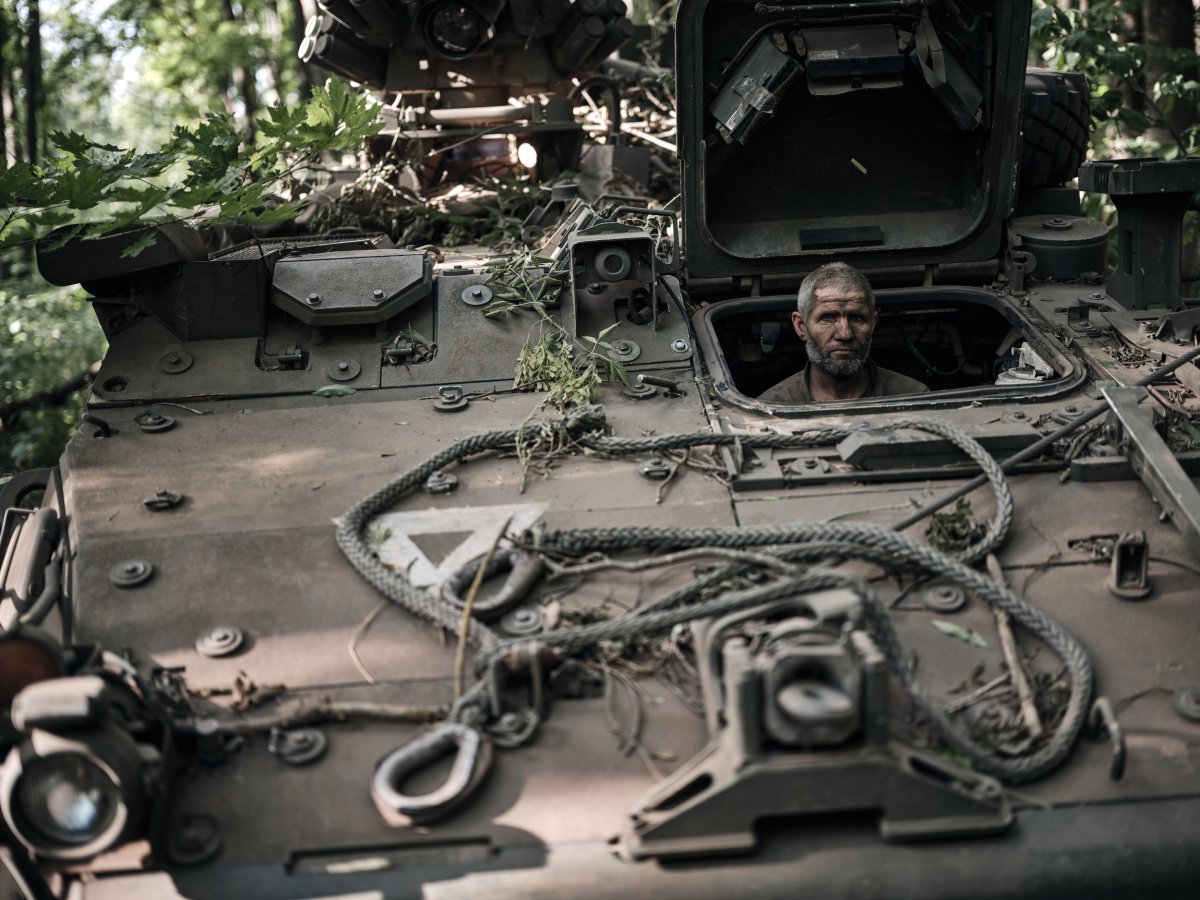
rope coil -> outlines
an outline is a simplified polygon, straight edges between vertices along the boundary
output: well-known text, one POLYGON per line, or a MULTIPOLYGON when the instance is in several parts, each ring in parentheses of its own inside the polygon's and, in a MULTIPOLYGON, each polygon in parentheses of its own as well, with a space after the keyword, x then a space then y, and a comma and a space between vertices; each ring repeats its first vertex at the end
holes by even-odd
MULTIPOLYGON (((543 646, 574 653, 602 642, 662 631, 691 620, 718 616, 773 600, 836 587, 851 589, 862 599, 866 626, 909 696, 948 744, 971 760, 975 768, 1013 784, 1040 778, 1064 762, 1085 724, 1093 686, 1091 663, 1081 645, 1061 625, 1015 593, 967 566, 1001 545, 1012 523, 1014 507, 1011 490, 999 464, 965 431, 938 419, 903 422, 874 430, 917 429, 942 436, 956 445, 980 467, 995 496, 995 510, 978 542, 955 554, 945 554, 916 539, 881 526, 825 522, 730 528, 624 527, 539 531, 529 536, 533 549, 578 553, 619 551, 640 547, 656 552, 705 547, 733 549, 757 547, 791 562, 810 562, 827 558, 864 560, 891 567, 911 566, 953 580, 1010 617, 1049 645, 1062 659, 1072 688, 1066 711, 1057 729, 1038 750, 1020 757, 1006 758, 969 740, 926 693, 905 659, 903 648, 887 609, 861 579, 842 571, 814 568, 779 577, 765 584, 704 599, 699 597, 725 579, 754 568, 745 562, 727 564, 642 609, 608 621, 544 633, 536 639, 543 646)), ((796 434, 679 434, 644 437, 605 437, 603 409, 583 406, 566 417, 518 429, 482 433, 459 440, 360 502, 343 517, 337 529, 337 543, 357 571, 387 598, 444 630, 458 631, 461 614, 435 592, 417 588, 377 560, 363 535, 370 520, 419 486, 434 471, 485 452, 508 450, 526 458, 537 445, 580 449, 616 457, 672 449, 739 444, 751 449, 798 449, 832 445, 852 433, 847 429, 818 429, 796 434)), ((500 640, 490 628, 473 618, 464 636, 477 649, 476 666, 478 670, 530 639, 500 640)), ((481 681, 459 699, 450 718, 460 721, 484 700, 486 683, 481 681)))

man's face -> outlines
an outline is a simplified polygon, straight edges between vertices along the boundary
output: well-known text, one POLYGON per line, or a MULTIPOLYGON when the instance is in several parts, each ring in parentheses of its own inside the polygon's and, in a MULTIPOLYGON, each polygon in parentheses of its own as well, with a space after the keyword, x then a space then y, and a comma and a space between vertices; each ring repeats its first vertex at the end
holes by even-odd
POLYGON ((797 311, 791 314, 796 333, 805 341, 807 353, 812 364, 834 377, 845 378, 854 376, 861 370, 867 359, 878 313, 869 309, 865 297, 860 293, 833 287, 818 288, 807 321, 797 311))

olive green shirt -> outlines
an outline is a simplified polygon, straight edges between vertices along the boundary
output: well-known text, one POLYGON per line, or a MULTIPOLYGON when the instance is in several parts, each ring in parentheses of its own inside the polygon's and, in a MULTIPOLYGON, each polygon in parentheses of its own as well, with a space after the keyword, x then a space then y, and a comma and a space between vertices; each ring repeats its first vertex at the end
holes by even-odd
MULTIPOLYGON (((925 384, 902 374, 877 366, 869 360, 866 364, 869 381, 868 387, 862 398, 919 393, 930 390, 925 384)), ((813 403, 808 382, 808 365, 801 371, 777 384, 759 396, 759 401, 783 405, 797 405, 813 403)))

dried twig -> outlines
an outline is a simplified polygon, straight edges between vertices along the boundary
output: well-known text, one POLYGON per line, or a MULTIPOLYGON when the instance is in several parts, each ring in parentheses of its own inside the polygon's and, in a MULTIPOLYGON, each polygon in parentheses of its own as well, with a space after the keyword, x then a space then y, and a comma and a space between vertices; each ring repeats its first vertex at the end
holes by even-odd
POLYGON ((504 537, 514 517, 509 516, 500 529, 495 539, 483 557, 466 596, 461 620, 455 661, 454 696, 456 700, 462 696, 465 678, 467 638, 475 599, 485 577, 486 571, 500 542, 504 537))
POLYGON ((1011 677, 1010 672, 1005 672, 996 678, 973 691, 947 704, 943 707, 945 714, 953 714, 972 705, 980 700, 994 689, 1009 681, 1011 677))
POLYGON ((367 669, 358 654, 356 647, 371 625, 381 612, 391 604, 390 600, 384 599, 372 609, 364 619, 357 627, 349 640, 347 650, 356 669, 367 683, 373 685, 377 684, 376 680, 367 669))
MULTIPOLYGON (((1034 699, 1009 620, 1008 613, 997 607, 994 612, 1001 645, 1005 660, 1020 702, 1021 711, 1025 726, 1030 736, 1036 738, 1042 734, 1043 729, 1034 699)), ((993 554, 988 554, 986 563, 990 575, 996 583, 1002 587, 1007 587, 1007 582, 997 557, 993 554)))
POLYGON ((273 727, 288 728, 357 719, 423 724, 440 720, 446 715, 446 709, 437 707, 424 707, 370 702, 332 701, 327 699, 315 705, 298 705, 269 716, 249 717, 220 721, 217 730, 223 734, 245 734, 270 731, 273 727))

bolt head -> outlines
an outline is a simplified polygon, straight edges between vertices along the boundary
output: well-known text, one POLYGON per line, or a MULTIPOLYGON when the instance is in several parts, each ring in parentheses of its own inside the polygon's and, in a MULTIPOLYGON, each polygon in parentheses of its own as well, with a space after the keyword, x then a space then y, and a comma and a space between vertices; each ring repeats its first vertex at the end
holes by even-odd
POLYGON ((346 361, 342 361, 337 363, 337 369, 341 372, 345 372, 349 370, 349 365, 346 361))
POLYGON ((372 291, 372 295, 374 299, 379 300, 383 299, 385 295, 383 289, 377 288, 372 291))
POLYGON ((310 293, 306 299, 306 302, 310 305, 317 305, 321 302, 321 298, 319 294, 314 292, 315 293, 310 293))

